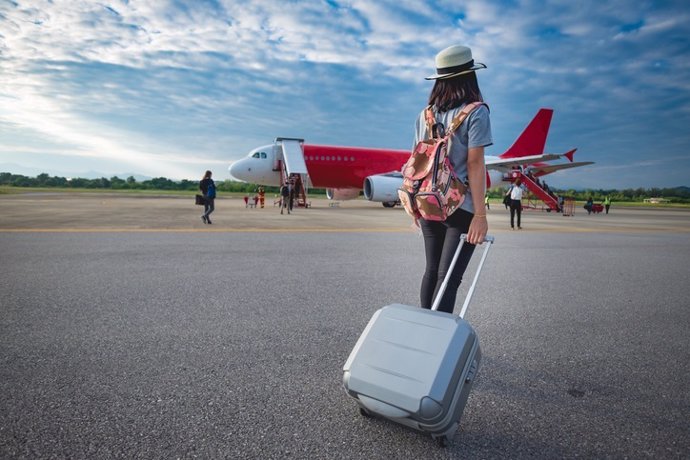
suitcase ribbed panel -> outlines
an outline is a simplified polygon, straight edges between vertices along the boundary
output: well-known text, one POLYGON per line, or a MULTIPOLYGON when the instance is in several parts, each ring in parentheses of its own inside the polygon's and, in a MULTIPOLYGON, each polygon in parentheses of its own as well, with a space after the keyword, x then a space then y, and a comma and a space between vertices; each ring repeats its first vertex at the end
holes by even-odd
POLYGON ((447 410, 476 339, 474 331, 467 322, 454 315, 398 304, 381 308, 372 318, 344 366, 345 375, 344 382, 347 389, 353 396, 363 395, 408 412, 413 419, 428 422, 442 418, 447 410))

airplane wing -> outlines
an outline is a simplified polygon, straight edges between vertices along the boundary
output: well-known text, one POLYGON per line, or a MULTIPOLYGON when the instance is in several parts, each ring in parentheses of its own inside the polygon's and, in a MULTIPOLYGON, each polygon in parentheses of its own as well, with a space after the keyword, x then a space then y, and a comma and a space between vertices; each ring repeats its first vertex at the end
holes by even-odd
POLYGON ((535 176, 541 176, 555 172, 559 170, 568 169, 592 164, 595 162, 588 161, 584 162, 579 162, 558 164, 539 166, 530 168, 535 176))
POLYGON ((562 154, 543 154, 539 155, 535 155, 512 158, 502 158, 498 157, 491 159, 487 159, 485 164, 488 169, 509 170, 514 166, 520 166, 540 162, 554 160, 560 158, 562 154))

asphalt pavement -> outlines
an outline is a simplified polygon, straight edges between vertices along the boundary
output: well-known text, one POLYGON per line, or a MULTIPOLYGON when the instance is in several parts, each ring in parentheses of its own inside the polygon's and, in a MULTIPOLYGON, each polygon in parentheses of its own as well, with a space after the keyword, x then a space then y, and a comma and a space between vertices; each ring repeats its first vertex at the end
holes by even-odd
POLYGON ((687 288, 690 233, 623 230, 602 232, 499 231, 467 317, 479 334, 483 355, 482 367, 454 441, 445 450, 427 436, 383 420, 362 417, 342 388, 342 365, 374 310, 390 303, 416 304, 423 265, 422 239, 411 232, 321 231, 289 232, 89 232, 0 232, 0 458, 358 458, 375 459, 466 458, 690 458, 690 313, 687 288))

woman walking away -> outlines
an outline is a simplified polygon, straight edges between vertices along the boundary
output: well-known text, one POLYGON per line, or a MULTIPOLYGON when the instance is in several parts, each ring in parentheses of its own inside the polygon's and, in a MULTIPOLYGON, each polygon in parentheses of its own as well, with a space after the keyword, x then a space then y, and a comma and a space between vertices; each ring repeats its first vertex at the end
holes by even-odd
POLYGON ((209 216, 214 210, 214 202, 216 195, 216 191, 215 184, 211 177, 213 172, 207 170, 199 184, 199 188, 205 199, 205 211, 201 218, 203 222, 209 224, 213 224, 209 216))
MULTIPOLYGON (((420 299, 422 308, 430 309, 434 298, 448 271, 454 254, 460 241, 460 235, 464 233, 468 235, 438 308, 441 311, 453 313, 458 289, 476 244, 483 242, 488 230, 484 201, 486 187, 484 153, 484 148, 492 144, 492 140, 488 105, 483 104, 478 106, 452 134, 449 146, 449 156, 454 172, 461 181, 467 181, 469 185, 463 203, 443 221, 426 220, 421 217, 417 222, 421 228, 425 244, 426 266, 421 285, 420 299)), ((426 80, 436 80, 429 97, 428 104, 433 113, 436 123, 442 123, 446 130, 454 119, 467 104, 484 101, 474 71, 487 68, 484 64, 474 62, 470 48, 456 44, 441 51, 435 58, 437 72, 426 80)), ((427 128, 425 108, 417 118, 415 130, 415 144, 432 137, 427 128)))

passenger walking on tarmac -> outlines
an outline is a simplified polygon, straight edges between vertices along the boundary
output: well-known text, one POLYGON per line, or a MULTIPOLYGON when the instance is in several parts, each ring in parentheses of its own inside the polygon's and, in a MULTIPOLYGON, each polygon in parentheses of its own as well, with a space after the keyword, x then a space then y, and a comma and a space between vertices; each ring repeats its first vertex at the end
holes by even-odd
POLYGON ((511 187, 507 194, 510 198, 510 219, 511 229, 515 229, 514 220, 517 213, 517 228, 522 230, 521 223, 521 215, 522 205, 521 207, 522 192, 521 183, 519 178, 511 187))
POLYGON ((611 200, 609 196, 606 196, 603 203, 605 208, 605 213, 607 214, 609 213, 609 209, 611 204, 611 200))
POLYGON ((588 213, 588 215, 592 213, 593 209, 593 198, 590 196, 587 200, 585 205, 584 206, 588 213))
POLYGON ((201 218, 204 223, 213 224, 209 216, 214 210, 214 202, 216 195, 216 191, 215 184, 211 177, 213 173, 209 170, 207 170, 199 184, 199 188, 205 200, 205 211, 201 218))
POLYGON ((290 180, 289 185, 289 210, 292 211, 293 209, 294 201, 296 194, 295 187, 294 178, 290 180))
POLYGON ((282 214, 284 213, 284 209, 287 208, 287 213, 290 214, 290 210, 288 201, 289 201, 290 190, 289 189, 289 183, 286 181, 280 189, 281 201, 281 209, 280 213, 282 214))
MULTIPOLYGON (((469 185, 464 201, 444 222, 421 219, 415 222, 421 227, 424 240, 426 263, 420 291, 421 308, 430 309, 435 294, 439 289, 449 268, 461 234, 466 233, 468 244, 464 245, 437 310, 451 313, 454 309, 458 288, 476 245, 483 242, 488 230, 488 225, 483 201, 486 191, 484 148, 492 144, 489 110, 486 105, 481 105, 472 112, 452 135, 449 146, 449 157, 456 176, 468 181, 469 185)), ((443 123, 444 128, 450 127, 452 121, 467 104, 484 101, 474 71, 486 68, 484 64, 474 62, 470 48, 456 44, 443 50, 435 56, 436 73, 426 79, 435 81, 428 100, 437 123, 443 123)), ((415 144, 430 137, 425 118, 426 106, 417 118, 415 128, 415 144)))

